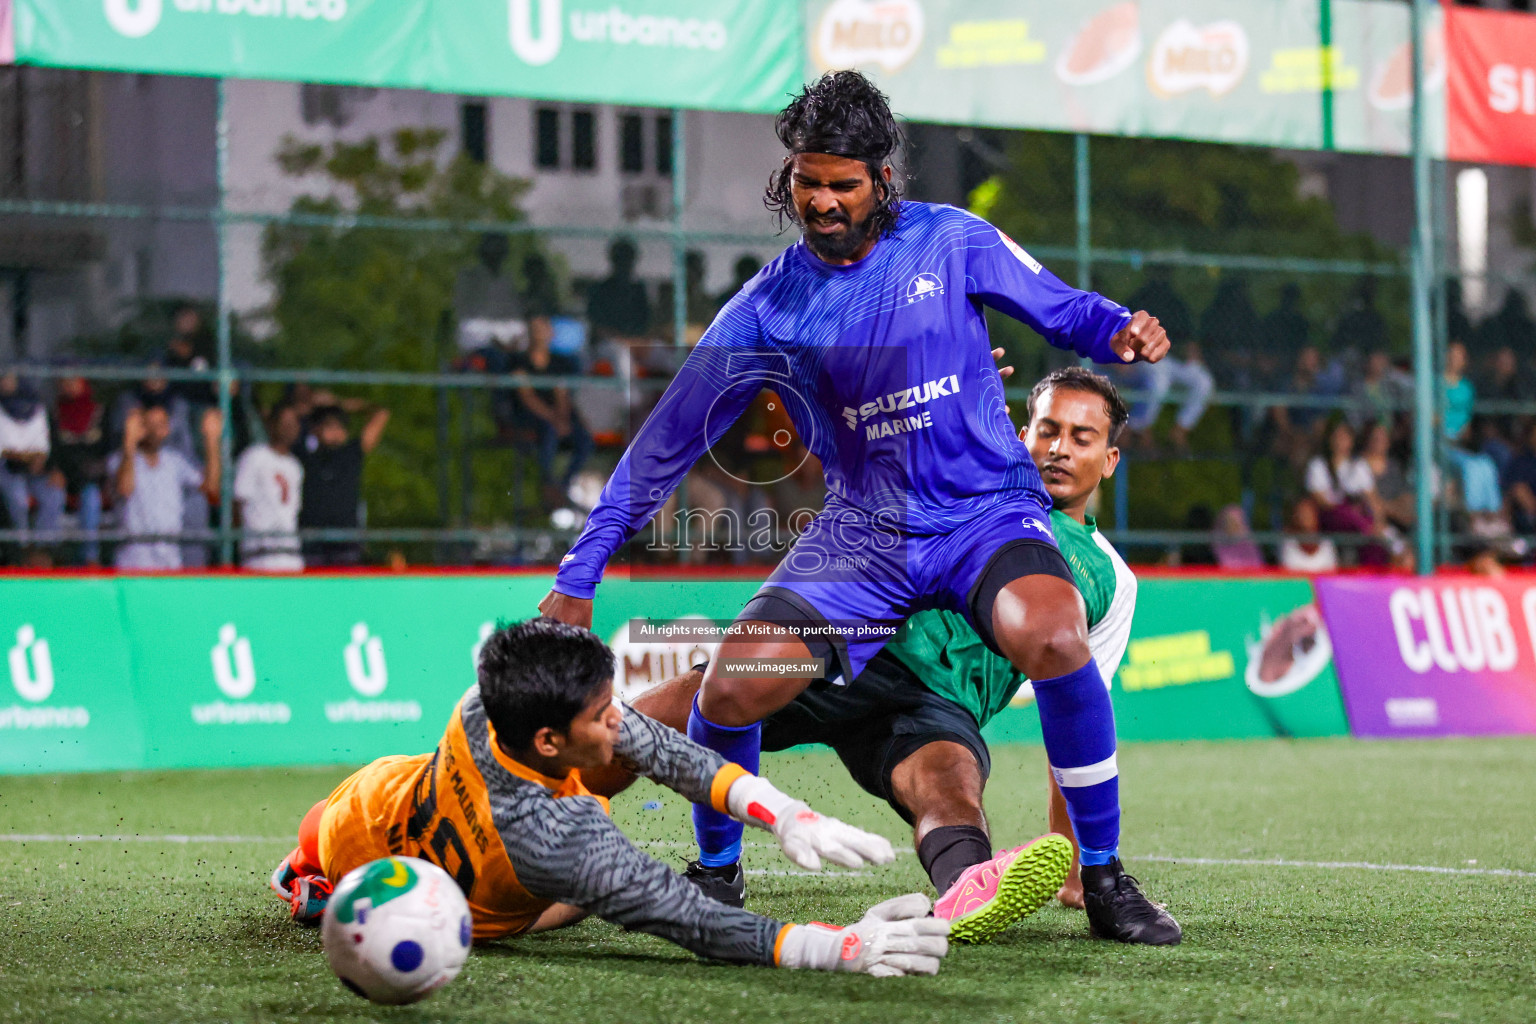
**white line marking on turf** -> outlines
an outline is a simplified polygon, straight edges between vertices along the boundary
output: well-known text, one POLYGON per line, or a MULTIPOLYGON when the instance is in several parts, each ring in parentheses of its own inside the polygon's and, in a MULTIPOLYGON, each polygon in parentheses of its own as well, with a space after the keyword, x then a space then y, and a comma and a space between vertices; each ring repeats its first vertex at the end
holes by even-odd
MULTIPOLYGON (((1324 870, 1363 870, 1409 872, 1461 876, 1536 878, 1536 871, 1499 868, 1451 867, 1359 861, 1308 861, 1283 858, 1249 859, 1148 855, 1131 858, 1135 861, 1206 866, 1310 868, 1324 870)), ((279 836, 173 834, 90 834, 0 833, 0 842, 23 843, 66 843, 121 842, 188 844, 292 844, 293 837, 279 836)), ((866 871, 823 871, 749 869, 745 873, 752 876, 861 878, 876 876, 866 871)), ((695 843, 679 840, 645 840, 634 843, 638 848, 694 849, 695 843)), ((743 845, 751 849, 778 850, 776 843, 748 842, 743 845)), ((913 853, 907 848, 897 848, 899 854, 913 853)))
POLYGON ((1410 872, 1453 875, 1536 878, 1536 871, 1492 868, 1464 868, 1355 861, 1349 862, 1302 861, 1282 858, 1264 859, 1240 859, 1163 856, 1143 856, 1132 859, 1151 862, 1208 866, 1273 866, 1335 870, 1365 870, 1410 872))
POLYGON ((237 835, 149 834, 119 834, 113 835, 93 834, 48 834, 0 833, 0 841, 20 843, 75 843, 98 842, 145 842, 183 844, 227 844, 294 843, 294 837, 277 837, 237 835))

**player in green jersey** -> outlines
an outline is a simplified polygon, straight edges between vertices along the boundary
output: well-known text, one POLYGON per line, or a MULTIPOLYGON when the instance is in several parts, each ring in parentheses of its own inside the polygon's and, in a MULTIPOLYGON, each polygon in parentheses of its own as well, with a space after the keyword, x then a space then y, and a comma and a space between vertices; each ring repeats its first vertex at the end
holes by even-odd
MULTIPOLYGON (((951 920, 951 936, 964 941, 985 941, 1056 895, 1065 904, 1087 908, 1094 934, 1123 941, 1171 945, 1182 935, 1174 918, 1144 897, 1128 875, 1090 867, 1087 894, 1077 866, 1072 828, 1056 778, 1051 779, 1050 822, 1056 834, 994 855, 981 800, 991 761, 980 728, 1012 701, 1028 698, 1027 682, 1006 659, 989 650, 960 614, 936 609, 917 614, 849 686, 817 682, 763 723, 763 750, 778 750, 809 743, 832 746, 861 788, 886 800, 914 829, 914 846, 940 897, 934 912, 951 920)), ((1128 418, 1126 407, 1108 378, 1075 366, 1047 375, 1030 393, 1028 422, 1022 433, 1053 501, 1051 527, 1086 604, 1090 649, 1104 678, 1111 681, 1127 648, 1137 581, 1086 512, 1098 484, 1113 474, 1120 455, 1115 443, 1128 418)), ((637 699, 636 709, 681 729, 700 677, 696 671, 664 684, 637 699)), ((745 890, 739 865, 711 870, 717 884, 707 893, 738 904, 745 890)))

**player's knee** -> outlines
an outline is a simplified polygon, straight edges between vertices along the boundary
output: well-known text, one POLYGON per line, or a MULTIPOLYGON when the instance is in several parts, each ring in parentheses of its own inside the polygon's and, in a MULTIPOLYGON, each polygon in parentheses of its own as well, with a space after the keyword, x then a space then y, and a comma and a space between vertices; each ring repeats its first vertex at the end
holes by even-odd
POLYGON ((698 693, 699 712, 712 724, 729 728, 740 728, 758 722, 776 709, 766 704, 759 681, 745 678, 717 677, 708 682, 698 693))
POLYGON ((1091 654, 1081 621, 1063 616, 1058 620, 1032 634, 1030 649, 1024 656, 1024 664, 1019 667, 1032 679, 1039 680, 1050 679, 1070 673, 1086 664, 1091 654))

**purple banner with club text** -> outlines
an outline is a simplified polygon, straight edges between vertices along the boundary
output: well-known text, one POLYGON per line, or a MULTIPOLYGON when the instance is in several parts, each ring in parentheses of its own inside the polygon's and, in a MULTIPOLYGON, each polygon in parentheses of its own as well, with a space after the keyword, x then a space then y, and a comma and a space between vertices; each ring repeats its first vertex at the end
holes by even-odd
POLYGON ((1494 578, 1458 576, 1427 579, 1372 577, 1322 577, 1314 581, 1326 624, 1333 641, 1335 664, 1352 734, 1365 737, 1536 734, 1536 576, 1494 578))

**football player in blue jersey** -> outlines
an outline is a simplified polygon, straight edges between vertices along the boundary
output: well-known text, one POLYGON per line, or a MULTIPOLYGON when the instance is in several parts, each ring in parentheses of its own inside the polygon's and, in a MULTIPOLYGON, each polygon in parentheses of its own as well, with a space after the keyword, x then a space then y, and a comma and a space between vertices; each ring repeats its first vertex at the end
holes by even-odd
MULTIPOLYGON (((1031 326, 1050 343, 1102 363, 1161 360, 1170 344, 1156 318, 1064 284, 1000 230, 960 208, 903 201, 889 160, 901 137, 885 97, 859 73, 843 70, 807 86, 778 117, 775 130, 789 153, 768 187, 767 206, 800 226, 803 237, 756 275, 719 313, 630 444, 539 609, 548 616, 590 627, 594 592, 609 558, 656 514, 690 468, 766 387, 778 394, 805 444, 824 467, 827 502, 734 622, 709 668, 689 718, 688 735, 750 771, 758 769, 762 720, 794 699, 815 678, 851 682, 913 612, 942 607, 963 615, 985 644, 1033 681, 1047 753, 1080 844, 1085 899, 1094 934, 1129 942, 1168 943, 1179 926, 1144 896, 1121 865, 1115 730, 1109 696, 1089 649, 1084 605, 1048 524, 1051 502, 1027 448, 1011 426, 982 311, 988 306, 1031 326), (785 659, 808 667, 783 672, 785 659)), ((738 904, 745 896, 740 865, 741 824, 700 805, 693 815, 701 852, 689 875, 715 897, 738 904)))

